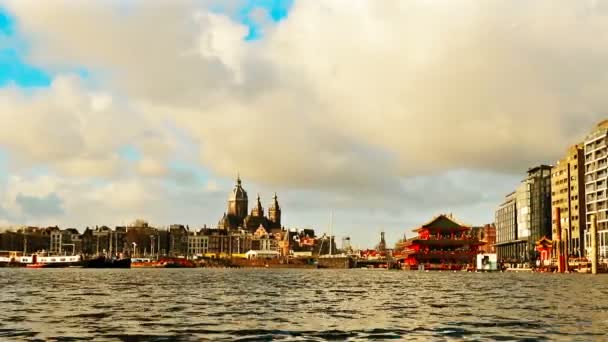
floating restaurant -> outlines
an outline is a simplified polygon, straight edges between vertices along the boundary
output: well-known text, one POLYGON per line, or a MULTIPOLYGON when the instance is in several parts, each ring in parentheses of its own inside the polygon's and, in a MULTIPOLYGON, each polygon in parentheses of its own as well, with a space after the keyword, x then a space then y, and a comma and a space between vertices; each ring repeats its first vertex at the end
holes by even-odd
POLYGON ((459 223, 450 215, 444 215, 442 214, 434 218, 429 222, 414 230, 417 234, 417 236, 400 243, 395 252, 395 257, 401 264, 404 269, 433 270, 464 270, 473 268, 475 258, 479 251, 479 247, 485 244, 476 237, 470 235, 471 227, 459 223))

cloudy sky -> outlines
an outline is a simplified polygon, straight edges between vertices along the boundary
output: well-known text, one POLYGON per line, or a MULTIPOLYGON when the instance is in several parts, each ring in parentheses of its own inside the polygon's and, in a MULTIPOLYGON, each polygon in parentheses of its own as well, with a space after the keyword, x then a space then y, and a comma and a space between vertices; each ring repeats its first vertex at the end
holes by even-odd
POLYGON ((354 245, 373 247, 383 229, 391 242, 436 214, 451 212, 463 222, 475 225, 492 222, 495 208, 533 164, 553 162, 607 114, 608 101, 608 1, 458 1, 267 0, 153 1, 0 1, 0 225, 21 224, 83 227, 100 224, 117 225, 143 217, 155 225, 182 223, 192 226, 215 225, 225 209, 225 201, 238 171, 252 200, 258 191, 266 207, 274 191, 278 192, 286 225, 327 231, 330 211, 334 211, 334 233, 352 236, 354 245))

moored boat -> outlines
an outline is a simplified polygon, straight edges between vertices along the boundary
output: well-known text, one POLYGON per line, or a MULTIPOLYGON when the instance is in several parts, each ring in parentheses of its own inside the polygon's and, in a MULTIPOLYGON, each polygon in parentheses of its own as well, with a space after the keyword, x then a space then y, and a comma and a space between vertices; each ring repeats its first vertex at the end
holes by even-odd
POLYGON ((82 266, 85 268, 131 268, 131 258, 109 258, 104 256, 100 256, 92 259, 84 260, 82 266))
POLYGON ((43 256, 36 254, 28 256, 13 256, 9 258, 4 258, 0 259, 3 266, 16 267, 39 268, 59 268, 77 266, 81 265, 82 259, 80 255, 70 255, 48 256, 43 256))
POLYGON ((4 257, 0 256, 0 267, 8 267, 11 262, 12 262, 12 259, 8 257, 4 257))
POLYGON ((164 266, 158 261, 149 259, 150 258, 131 258, 131 268, 159 268, 164 266))
POLYGON ((160 267, 167 268, 191 268, 196 267, 195 263, 190 260, 183 258, 161 258, 158 262, 160 265, 160 267))

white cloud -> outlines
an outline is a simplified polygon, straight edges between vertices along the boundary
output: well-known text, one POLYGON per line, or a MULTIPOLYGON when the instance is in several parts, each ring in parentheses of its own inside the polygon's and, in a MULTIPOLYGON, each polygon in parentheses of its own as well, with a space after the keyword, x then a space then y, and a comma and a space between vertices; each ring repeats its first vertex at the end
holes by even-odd
POLYGON ((140 174, 144 176, 161 177, 167 175, 168 170, 165 164, 156 160, 150 159, 143 159, 137 162, 137 170, 140 174))
MULTIPOLYGON (((239 170, 246 178, 269 187, 311 189, 365 204, 392 203, 394 198, 404 198, 402 206, 416 206, 421 196, 414 177, 464 168, 521 174, 529 165, 556 160, 570 144, 577 142, 607 112, 608 65, 608 9, 596 2, 546 1, 525 2, 501 1, 295 1, 287 19, 265 29, 262 40, 244 43, 247 28, 207 9, 204 2, 135 2, 126 9, 118 3, 97 2, 77 3, 10 1, 5 6, 17 16, 18 29, 31 43, 31 62, 51 69, 77 65, 90 69, 105 91, 91 90, 71 79, 59 78, 50 90, 27 96, 14 89, 2 90, 0 102, 0 142, 29 162, 54 165, 65 174, 110 174, 119 167, 113 154, 121 143, 135 143, 145 156, 136 167, 145 175, 168 176, 163 164, 176 150, 174 127, 196 144, 201 166, 218 176, 232 176, 239 170), (44 144, 14 132, 29 131, 34 137, 45 136, 44 144), (405 190, 397 185, 406 177, 405 190)), ((475 173, 459 175, 463 184, 475 184, 475 173)), ((476 193, 455 199, 476 201, 476 193)), ((496 194, 480 201, 498 201, 496 194)))
POLYGON ((520 170, 539 160, 556 159, 567 145, 576 142, 593 123, 602 117, 608 103, 601 91, 608 85, 605 63, 608 51, 603 41, 607 31, 606 12, 583 3, 541 1, 533 3, 494 2, 481 5, 469 1, 355 2, 330 1, 322 2, 296 1, 287 19, 268 32, 260 42, 244 43, 247 28, 192 2, 132 4, 127 15, 122 7, 99 3, 64 5, 62 11, 51 10, 56 4, 43 5, 22 0, 8 5, 18 15, 21 30, 33 39, 32 59, 43 64, 79 63, 108 72, 108 85, 124 90, 131 101, 164 108, 162 112, 201 141, 204 165, 223 175, 232 174, 237 167, 257 179, 281 177, 275 170, 282 166, 287 174, 280 182, 294 179, 305 184, 322 185, 353 177, 360 182, 377 182, 372 175, 387 177, 377 169, 395 168, 404 177, 438 168, 470 167, 499 170, 520 170), (389 156, 376 167, 375 153, 358 153, 359 146, 389 156))
POLYGON ((5 184, 5 190, 0 195, 0 222, 44 226, 57 224, 62 226, 83 228, 87 226, 102 225, 118 225, 130 222, 137 218, 145 218, 155 225, 164 226, 174 223, 189 224, 196 227, 211 223, 216 223, 225 207, 224 196, 218 199, 217 193, 202 189, 174 189, 158 179, 133 176, 106 182, 99 182, 89 179, 76 179, 55 174, 36 177, 11 176, 5 184))
POLYGON ((0 88, 0 145, 6 148, 18 169, 34 166, 48 166, 68 175, 80 177, 97 177, 112 178, 121 174, 125 162, 118 157, 118 152, 124 144, 133 144, 141 148, 149 159, 149 163, 166 159, 171 150, 171 145, 162 131, 163 126, 154 126, 143 116, 135 112, 127 106, 115 102, 110 94, 88 91, 77 76, 58 75, 49 88, 24 92, 14 87, 0 88))

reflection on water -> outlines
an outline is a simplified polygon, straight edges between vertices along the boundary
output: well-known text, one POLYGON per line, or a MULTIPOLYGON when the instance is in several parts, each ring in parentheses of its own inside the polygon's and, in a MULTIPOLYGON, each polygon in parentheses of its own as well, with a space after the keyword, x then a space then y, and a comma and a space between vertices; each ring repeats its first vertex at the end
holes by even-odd
POLYGON ((431 340, 603 340, 608 328, 608 276, 506 273, 501 274, 457 273, 430 273, 354 270, 133 269, 114 270, 74 269, 0 269, 0 340, 104 340, 145 341, 256 340, 378 340, 401 339, 426 341, 431 340))

